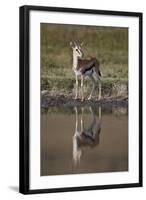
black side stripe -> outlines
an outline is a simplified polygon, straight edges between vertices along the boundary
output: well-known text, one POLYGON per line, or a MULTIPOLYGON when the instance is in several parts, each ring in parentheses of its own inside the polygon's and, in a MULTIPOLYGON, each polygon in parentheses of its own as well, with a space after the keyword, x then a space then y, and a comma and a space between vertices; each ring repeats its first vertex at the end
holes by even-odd
MULTIPOLYGON (((92 136, 88 135, 84 132, 82 134, 87 138, 94 142, 95 140, 92 136)), ((90 133, 93 135, 93 132, 90 133)))
MULTIPOLYGON (((87 72, 88 71, 89 71, 94 67, 96 66, 94 64, 92 65, 88 68, 83 71, 83 74, 87 72)), ((93 74, 93 69, 92 72, 93 74)))

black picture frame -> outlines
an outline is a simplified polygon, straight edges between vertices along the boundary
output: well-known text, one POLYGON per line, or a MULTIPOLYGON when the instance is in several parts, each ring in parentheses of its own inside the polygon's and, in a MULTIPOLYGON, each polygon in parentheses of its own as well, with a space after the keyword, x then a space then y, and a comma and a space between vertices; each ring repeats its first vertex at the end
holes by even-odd
POLYGON ((48 193, 56 192, 79 191, 87 190, 110 189, 119 188, 142 187, 142 20, 143 18, 142 13, 134 12, 113 11, 101 10, 79 9, 71 8, 55 7, 33 6, 27 6, 29 5, 20 7, 20 19, 19 23, 20 31, 20 72, 20 119, 19 150, 19 156, 20 154, 19 161, 20 159, 19 166, 20 171, 19 176, 19 189, 20 193, 25 194, 48 193), (30 40, 29 35, 29 23, 30 11, 33 10, 38 11, 53 12, 51 11, 61 12, 74 13, 95 14, 122 16, 138 17, 139 21, 139 182, 137 183, 121 184, 107 185, 87 186, 75 187, 47 189, 37 189, 31 190, 29 186, 29 179, 30 175, 29 170, 29 164, 30 158, 29 153, 30 149, 29 144, 29 133, 30 135, 29 129, 30 125, 29 116, 30 105, 29 100, 29 91, 30 93, 29 86, 30 82, 29 77, 29 61, 30 57, 29 50, 29 44, 30 40))

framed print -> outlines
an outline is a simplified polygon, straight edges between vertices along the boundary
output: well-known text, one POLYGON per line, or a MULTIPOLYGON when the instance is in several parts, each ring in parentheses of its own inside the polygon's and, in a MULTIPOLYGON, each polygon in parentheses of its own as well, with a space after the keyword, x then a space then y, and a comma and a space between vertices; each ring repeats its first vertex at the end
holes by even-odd
POLYGON ((90 190, 131 187, 138 187, 142 186, 142 13, 130 12, 97 10, 66 8, 31 6, 22 6, 20 9, 20 192, 24 194, 90 190))

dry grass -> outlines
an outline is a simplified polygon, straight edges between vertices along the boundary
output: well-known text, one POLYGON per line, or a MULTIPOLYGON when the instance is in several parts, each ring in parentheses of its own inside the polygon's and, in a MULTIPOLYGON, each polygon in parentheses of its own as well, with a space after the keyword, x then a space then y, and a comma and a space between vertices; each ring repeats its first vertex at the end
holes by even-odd
MULTIPOLYGON (((72 51, 69 45, 71 40, 75 40, 80 42, 83 41, 84 43, 83 52, 84 50, 85 57, 95 56, 100 61, 102 74, 102 82, 104 93, 113 85, 123 83, 127 85, 128 77, 128 28, 99 27, 83 26, 61 25, 41 24, 41 85, 42 89, 46 89, 60 92, 62 91, 65 93, 72 92, 74 88, 74 84, 75 82, 74 78, 74 74, 72 70, 72 51)), ((87 79, 85 86, 86 90, 90 87, 87 79)))

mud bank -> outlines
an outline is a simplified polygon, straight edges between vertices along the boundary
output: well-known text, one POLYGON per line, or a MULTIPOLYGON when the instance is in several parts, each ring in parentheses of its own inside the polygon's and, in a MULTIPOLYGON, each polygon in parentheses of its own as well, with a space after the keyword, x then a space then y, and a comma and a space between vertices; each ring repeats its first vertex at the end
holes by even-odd
POLYGON ((113 97, 103 98, 99 100, 95 98, 94 98, 90 100, 85 99, 84 101, 81 101, 81 99, 75 99, 71 96, 59 95, 51 95, 47 93, 43 93, 45 94, 41 94, 41 107, 44 108, 54 107, 58 106, 67 107, 75 107, 82 106, 82 107, 86 106, 99 107, 99 106, 104 107, 123 107, 127 107, 128 105, 128 98, 126 97, 113 97))

